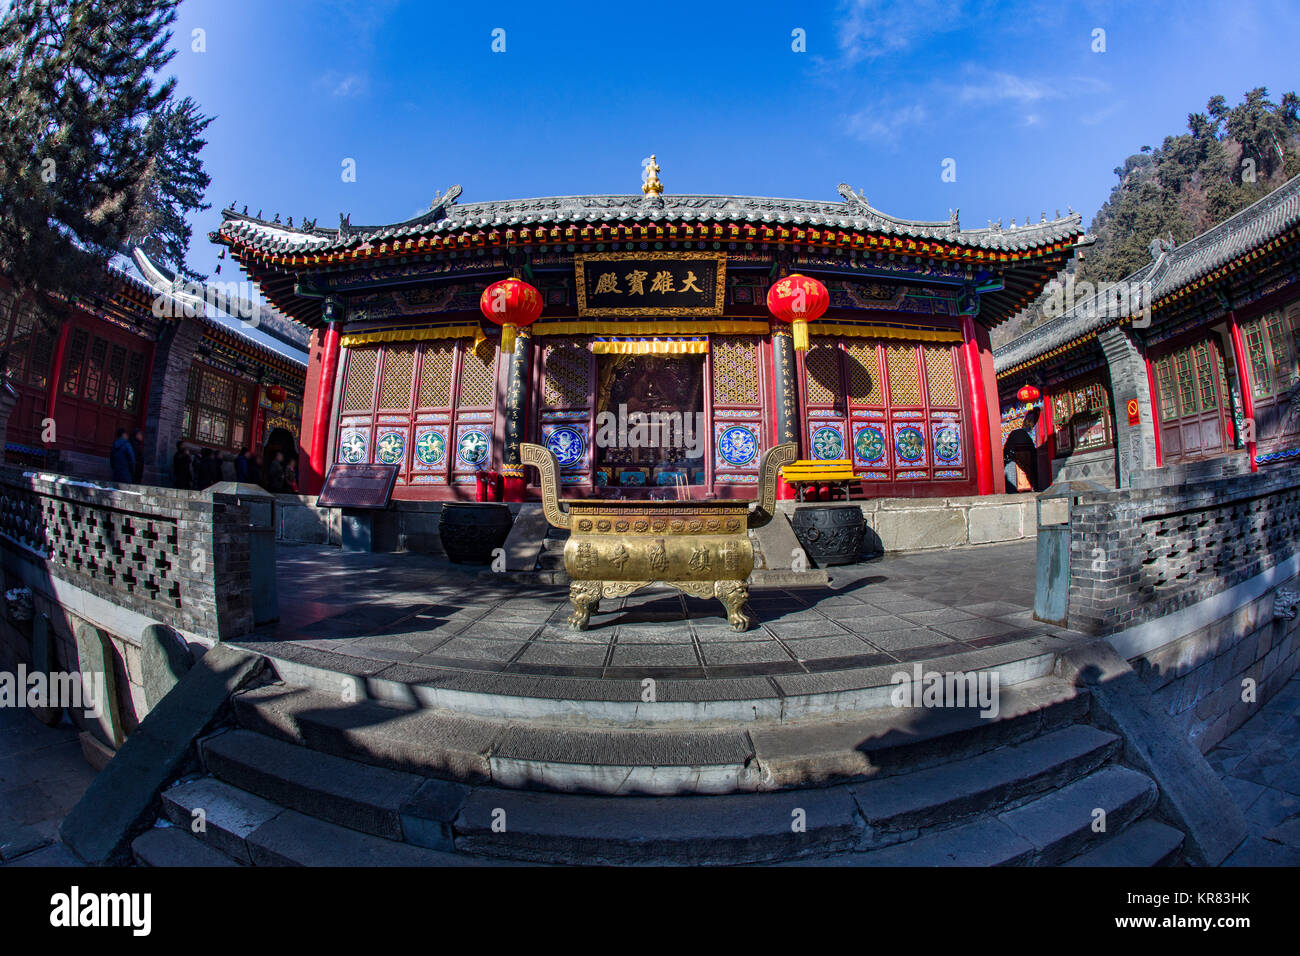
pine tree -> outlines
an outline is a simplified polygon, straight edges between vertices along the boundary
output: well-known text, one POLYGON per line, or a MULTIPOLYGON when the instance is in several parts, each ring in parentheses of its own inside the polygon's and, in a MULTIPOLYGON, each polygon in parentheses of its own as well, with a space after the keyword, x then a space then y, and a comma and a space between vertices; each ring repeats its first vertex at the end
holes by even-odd
MULTIPOLYGON (((203 144, 198 135, 206 124, 189 101, 170 106, 175 80, 159 75, 174 54, 167 46, 178 0, 16 0, 0 24, 0 233, 0 272, 16 287, 15 308, 22 297, 30 296, 48 325, 57 321, 45 294, 55 292, 72 299, 93 295, 104 277, 104 264, 148 218, 143 211, 151 207, 175 214, 196 206, 207 183, 196 157, 182 159, 184 151, 203 144)), ((188 239, 188 230, 163 214, 154 220, 167 261, 181 255, 177 244, 188 239)))
MULTIPOLYGON (((1221 94, 1209 99, 1205 112, 1188 114, 1187 133, 1166 137, 1159 148, 1144 147, 1114 170, 1118 180, 1088 229, 1096 241, 1075 264, 1074 276, 1081 282, 1117 282, 1151 261, 1150 242, 1158 236, 1182 243, 1235 214, 1300 173, 1300 99, 1293 91, 1283 95, 1279 105, 1271 102, 1264 87, 1248 91, 1239 105, 1231 108, 1221 94)), ((1045 295, 995 333, 995 345, 999 346, 1046 320, 1045 295)))
POLYGON ((186 267, 185 259, 193 233, 185 217, 191 211, 208 209, 212 204, 202 201, 210 181, 198 156, 206 141, 201 135, 214 118, 203 116, 192 99, 187 97, 178 103, 169 103, 149 120, 147 131, 151 160, 144 181, 127 244, 140 246, 152 260, 196 281, 204 278, 186 267))

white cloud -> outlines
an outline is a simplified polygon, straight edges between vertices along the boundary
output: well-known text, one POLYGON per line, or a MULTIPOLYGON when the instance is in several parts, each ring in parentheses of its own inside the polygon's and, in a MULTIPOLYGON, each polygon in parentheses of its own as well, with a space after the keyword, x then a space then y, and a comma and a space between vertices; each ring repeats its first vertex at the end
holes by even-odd
POLYGON ((875 141, 893 145, 898 141, 900 134, 906 127, 919 125, 928 118, 928 111, 918 103, 895 109, 887 110, 868 108, 852 114, 846 118, 845 127, 848 134, 862 141, 875 141))
POLYGON ((907 48, 926 37, 960 27, 965 3, 961 0, 913 0, 909 3, 893 2, 889 0, 846 0, 841 6, 842 13, 837 44, 843 64, 849 65, 907 48))
POLYGON ((324 90, 334 97, 347 98, 358 96, 365 92, 369 84, 369 80, 367 74, 354 72, 343 74, 336 72, 329 72, 317 78, 315 85, 317 89, 324 90))

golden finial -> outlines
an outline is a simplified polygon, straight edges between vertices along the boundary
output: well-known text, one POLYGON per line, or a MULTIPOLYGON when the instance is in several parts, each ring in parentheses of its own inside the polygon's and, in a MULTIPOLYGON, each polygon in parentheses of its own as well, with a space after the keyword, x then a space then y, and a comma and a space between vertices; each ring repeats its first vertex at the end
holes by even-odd
POLYGON ((645 195, 660 195, 663 191, 663 187, 658 178, 659 166, 653 153, 648 162, 644 164, 643 184, 642 190, 645 195))

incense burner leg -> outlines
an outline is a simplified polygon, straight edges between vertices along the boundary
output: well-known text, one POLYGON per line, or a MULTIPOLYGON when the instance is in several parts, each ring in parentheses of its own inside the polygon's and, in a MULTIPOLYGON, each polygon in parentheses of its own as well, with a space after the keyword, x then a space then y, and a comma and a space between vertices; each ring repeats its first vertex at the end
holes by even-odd
POLYGON ((566 621, 572 630, 587 630, 590 614, 598 610, 601 596, 601 581, 573 581, 570 586, 570 600, 573 611, 566 621))
POLYGON ((714 586, 714 594, 726 607, 729 622, 734 631, 744 631, 750 628, 755 621, 748 605, 748 588, 745 581, 717 581, 714 586))

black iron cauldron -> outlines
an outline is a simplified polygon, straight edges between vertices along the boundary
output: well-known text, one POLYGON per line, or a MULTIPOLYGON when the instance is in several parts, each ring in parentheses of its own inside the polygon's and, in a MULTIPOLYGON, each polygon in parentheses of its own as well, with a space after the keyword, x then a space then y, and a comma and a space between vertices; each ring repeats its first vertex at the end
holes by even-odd
POLYGON ((448 558, 455 563, 476 564, 491 564, 494 550, 503 546, 511 529, 513 518, 506 503, 447 503, 442 506, 439 523, 439 536, 448 558))
POLYGON ((795 509, 792 516, 792 526, 797 538, 811 562, 818 567, 856 563, 862 550, 865 531, 865 518, 860 508, 853 505, 835 506, 802 506, 795 509))

